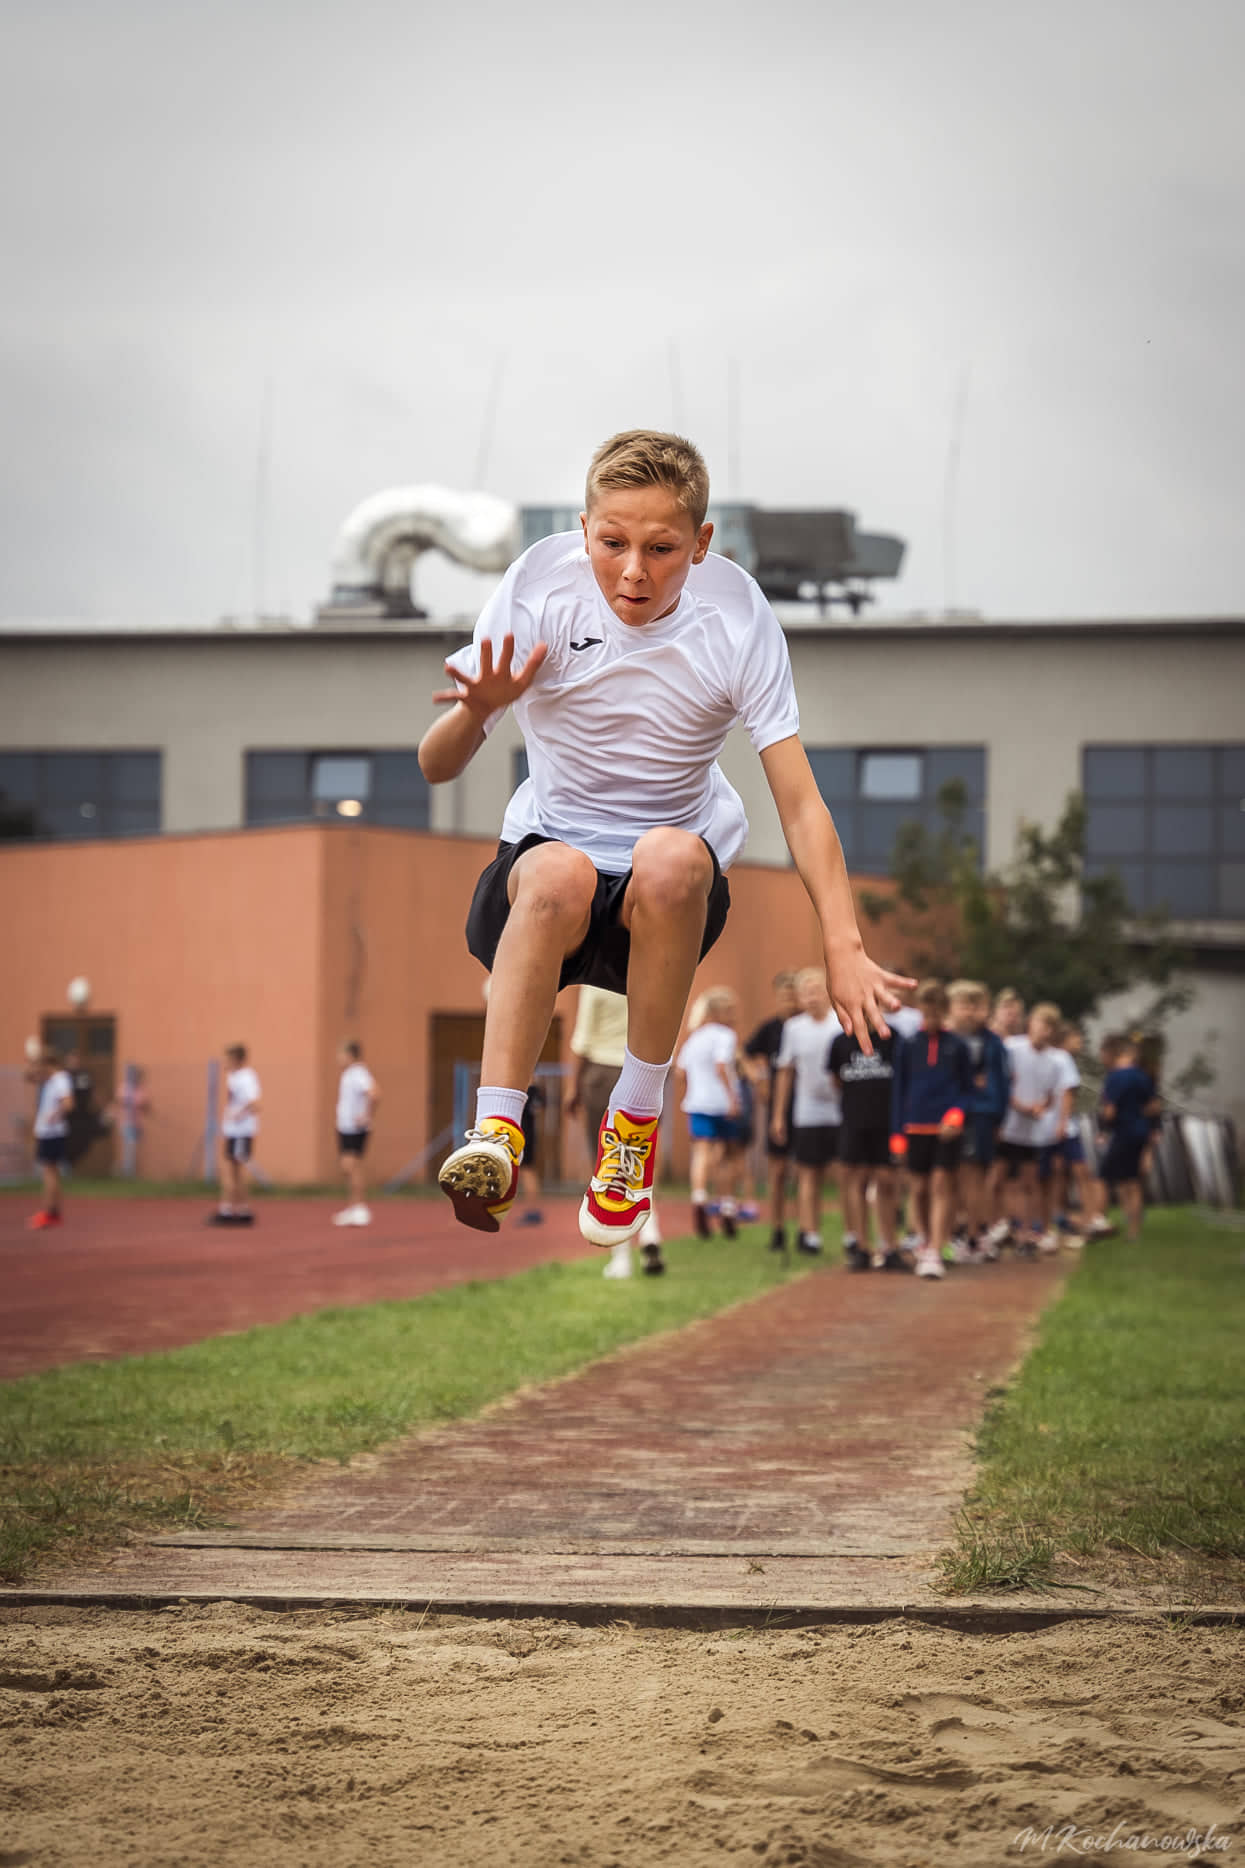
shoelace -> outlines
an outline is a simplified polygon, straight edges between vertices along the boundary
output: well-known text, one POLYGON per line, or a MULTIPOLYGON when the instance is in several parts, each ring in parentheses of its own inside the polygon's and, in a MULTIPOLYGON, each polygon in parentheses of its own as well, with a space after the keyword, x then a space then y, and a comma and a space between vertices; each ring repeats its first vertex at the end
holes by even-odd
POLYGON ((492 1131, 485 1131, 478 1127, 472 1127, 465 1132, 464 1143, 487 1143, 501 1146, 513 1156, 513 1151, 509 1146, 508 1140, 504 1132, 492 1131))
POLYGON ((651 1146, 651 1140, 639 1144, 625 1141, 614 1130, 606 1130, 602 1137, 601 1174, 593 1176, 592 1185, 595 1192, 626 1193, 642 1190, 644 1168, 651 1146))

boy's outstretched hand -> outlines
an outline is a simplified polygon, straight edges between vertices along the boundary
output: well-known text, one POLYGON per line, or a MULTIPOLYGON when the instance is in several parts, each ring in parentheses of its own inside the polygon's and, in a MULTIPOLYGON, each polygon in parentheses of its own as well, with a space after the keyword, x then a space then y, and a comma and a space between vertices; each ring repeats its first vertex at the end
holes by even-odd
POLYGON ((827 985, 833 1008, 848 1035, 854 1034, 865 1054, 872 1054, 871 1030, 884 1038, 889 1034, 885 1013, 899 1007, 898 993, 916 987, 915 979, 890 972, 871 960, 861 947, 846 951, 827 952, 827 985))
POLYGON ((536 643, 519 671, 512 668, 515 644, 514 636, 508 633, 502 640, 494 663, 493 644, 486 638, 480 644, 480 672, 474 677, 462 673, 447 662, 444 667, 456 686, 435 693, 432 700, 439 704, 460 703, 482 722, 494 713, 503 710, 527 690, 547 656, 548 644, 536 643))

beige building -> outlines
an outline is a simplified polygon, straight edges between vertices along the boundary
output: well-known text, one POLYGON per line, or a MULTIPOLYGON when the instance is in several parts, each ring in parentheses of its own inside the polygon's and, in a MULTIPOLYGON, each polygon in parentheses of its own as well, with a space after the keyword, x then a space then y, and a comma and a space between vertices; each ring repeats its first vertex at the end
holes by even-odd
MULTIPOLYGON (((1208 1102, 1245 1118, 1245 665, 1245 618, 1068 622, 809 620, 785 614, 806 744, 855 873, 884 873, 896 827, 914 816, 934 817, 940 784, 961 778, 988 867, 1007 863, 1023 820, 1053 823, 1072 789, 1087 795, 1091 864, 1120 870, 1139 908, 1167 904, 1195 958, 1199 1000, 1176 1036, 1176 1056, 1216 1032, 1219 1081, 1208 1102)), ((341 816, 470 836, 494 837, 523 756, 519 732, 508 719, 459 781, 429 792, 413 752, 430 718, 446 655, 463 641, 470 624, 382 623, 149 631, 0 627, 0 836, 65 838, 232 829, 341 816)), ((723 759, 752 821, 748 860, 785 865, 787 855, 759 764, 742 732, 734 734, 723 759)))

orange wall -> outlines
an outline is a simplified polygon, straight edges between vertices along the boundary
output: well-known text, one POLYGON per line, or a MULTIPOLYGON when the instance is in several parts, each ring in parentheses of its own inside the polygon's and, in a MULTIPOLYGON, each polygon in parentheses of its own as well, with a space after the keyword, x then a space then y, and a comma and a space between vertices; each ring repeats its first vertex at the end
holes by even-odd
POLYGON ((126 1061, 146 1066, 153 1109, 142 1161, 144 1173, 185 1177, 204 1127, 208 1062, 231 1040, 249 1043, 264 1089, 264 1155, 275 1178, 305 1178, 310 1166, 306 1140, 314 1112, 315 1034, 304 1013, 318 992, 320 931, 316 911, 322 850, 316 832, 256 831, 244 835, 160 838, 28 848, 10 844, 0 852, 0 1056, 15 1066, 43 1014, 65 1012, 67 982, 84 974, 91 984, 91 1012, 116 1016, 117 1072, 126 1061))
MULTIPOLYGON (((280 1183, 334 1180, 335 1053, 343 1036, 359 1038, 385 1098, 370 1163, 379 1180, 397 1173, 428 1140, 431 1014, 481 1011, 484 972, 466 951, 463 926, 474 880, 496 847, 487 841, 334 824, 107 843, 0 847, 0 1059, 16 1068, 43 1015, 67 1010, 66 983, 80 973, 92 983, 91 1010, 117 1018, 117 1062, 144 1065, 153 1106, 141 1157, 142 1173, 157 1178, 197 1175, 209 1061, 234 1039, 247 1043, 263 1084, 263 1120, 257 1160, 280 1183)), ((811 909, 795 871, 740 864, 731 872, 732 910, 725 934, 698 973, 695 990, 726 983, 739 993, 744 1034, 769 1013, 773 973, 819 961, 819 938, 811 909)), ((560 1002, 565 1045, 574 1022, 574 990, 560 1002)), ((868 934, 880 957, 894 959, 878 934, 868 934)))

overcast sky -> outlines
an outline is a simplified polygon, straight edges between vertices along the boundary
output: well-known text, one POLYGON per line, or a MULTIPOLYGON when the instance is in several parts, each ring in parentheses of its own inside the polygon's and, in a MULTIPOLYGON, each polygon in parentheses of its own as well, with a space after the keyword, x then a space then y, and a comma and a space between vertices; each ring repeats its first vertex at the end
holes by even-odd
MULTIPOLYGON (((397 483, 484 488, 517 501, 577 500, 590 450, 620 426, 679 425, 705 448, 717 492, 771 505, 842 505, 910 544, 888 611, 972 607, 997 616, 1243 612, 1245 485, 1245 7, 1240 0, 786 0, 602 5, 306 0, 8 0, 0 197, 3 232, 0 615, 194 622, 263 605, 304 615, 324 596, 337 528, 360 498, 397 483), (267 397, 271 443, 262 554, 254 549, 257 467, 267 397), (739 379, 738 484, 730 484, 727 385, 731 358, 739 379)), ((488 586, 424 562, 419 594, 456 604, 488 586)))

